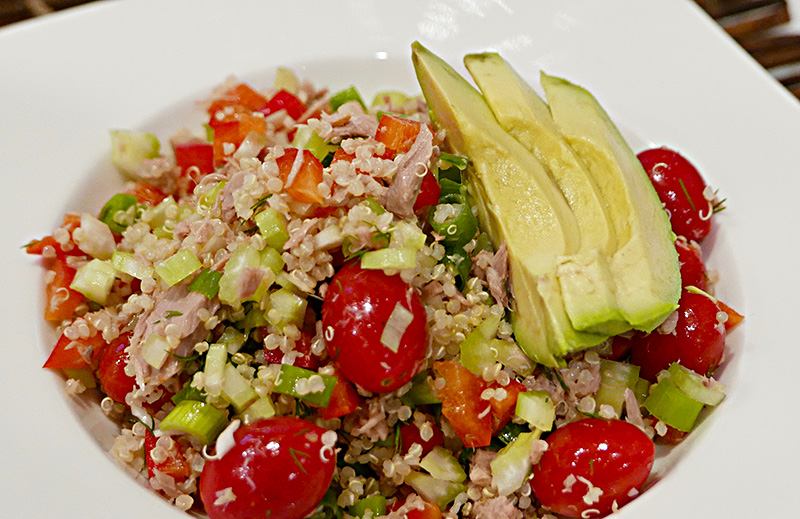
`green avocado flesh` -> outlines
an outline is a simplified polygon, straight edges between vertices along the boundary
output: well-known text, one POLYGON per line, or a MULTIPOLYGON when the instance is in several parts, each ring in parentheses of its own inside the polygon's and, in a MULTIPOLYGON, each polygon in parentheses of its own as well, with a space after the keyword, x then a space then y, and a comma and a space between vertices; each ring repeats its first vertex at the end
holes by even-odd
POLYGON ((591 173, 559 132, 546 104, 500 55, 492 53, 466 55, 464 62, 501 127, 518 141, 540 161, 563 193, 576 219, 579 229, 580 245, 575 254, 561 259, 555 273, 563 295, 565 310, 573 326, 579 330, 612 335, 631 329, 617 306, 614 282, 606 258, 616 250, 616 238, 613 225, 601 194, 591 173))
MULTIPOLYGON (((470 165, 465 172, 465 182, 477 208, 480 222, 496 248, 505 243, 509 257, 510 283, 512 291, 512 322, 517 343, 534 361, 550 366, 562 365, 564 355, 599 344, 612 335, 632 328, 620 298, 623 294, 615 271, 627 254, 615 262, 620 246, 630 242, 630 234, 622 234, 626 241, 620 242, 616 217, 593 171, 569 141, 562 136, 543 101, 517 77, 509 82, 510 67, 495 61, 483 68, 487 61, 468 57, 467 64, 484 94, 478 91, 445 62, 417 42, 412 45, 412 57, 418 80, 434 123, 446 132, 446 144, 451 151, 469 157, 470 165), (509 113, 526 111, 532 122, 514 120, 509 113), (514 94, 501 94, 505 88, 514 94)), ((666 318, 660 311, 650 315, 651 322, 666 318)), ((677 257, 670 238, 667 243, 672 250, 677 273, 677 257)), ((663 307, 675 308, 676 297, 663 307)), ((626 288, 642 283, 632 282, 621 286, 626 288)), ((666 221, 667 235, 671 229, 666 221)))

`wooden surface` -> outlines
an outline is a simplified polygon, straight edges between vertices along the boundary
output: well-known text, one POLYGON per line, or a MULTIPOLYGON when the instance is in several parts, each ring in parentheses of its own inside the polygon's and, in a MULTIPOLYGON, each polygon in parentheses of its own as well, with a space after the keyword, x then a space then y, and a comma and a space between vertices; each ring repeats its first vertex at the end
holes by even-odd
MULTIPOLYGON (((786 0, 695 0, 699 6, 721 25, 726 31, 763 66, 800 100, 800 35, 782 29, 791 21, 791 14, 786 0)), ((0 27, 28 19, 98 0, 0 0, 0 27)))

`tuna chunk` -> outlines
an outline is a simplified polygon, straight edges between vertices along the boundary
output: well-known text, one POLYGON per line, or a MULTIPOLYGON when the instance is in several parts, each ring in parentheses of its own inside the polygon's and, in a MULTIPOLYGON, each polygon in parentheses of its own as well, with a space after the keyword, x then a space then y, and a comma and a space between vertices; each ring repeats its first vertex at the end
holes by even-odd
POLYGON ((403 218, 408 218, 414 215, 413 207, 421 185, 423 178, 427 172, 427 165, 430 161, 435 151, 433 144, 433 135, 425 124, 423 125, 412 146, 399 160, 398 167, 392 183, 384 196, 384 206, 390 211, 403 218))

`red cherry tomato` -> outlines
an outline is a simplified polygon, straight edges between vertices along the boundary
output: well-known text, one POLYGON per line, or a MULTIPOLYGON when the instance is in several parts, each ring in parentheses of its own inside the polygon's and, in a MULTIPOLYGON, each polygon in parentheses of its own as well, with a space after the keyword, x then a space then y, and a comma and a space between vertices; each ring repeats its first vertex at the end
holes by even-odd
POLYGON ((707 185, 697 169, 685 158, 675 151, 665 148, 656 148, 640 152, 638 157, 649 177, 660 199, 669 213, 674 232, 691 240, 700 241, 709 233, 711 226, 712 205, 704 196, 707 185))
POLYGON ((646 480, 651 470, 655 455, 654 443, 637 427, 624 421, 588 418, 562 426, 547 437, 548 448, 537 465, 533 467, 531 486, 534 494, 546 508, 569 517, 580 517, 586 510, 593 509, 598 512, 590 517, 604 516, 612 511, 613 502, 620 506, 630 501, 646 480))
POLYGON ((105 347, 100 358, 97 374, 99 380, 102 388, 106 395, 116 402, 124 404, 126 395, 132 391, 135 384, 135 378, 124 373, 125 367, 128 363, 129 355, 125 350, 128 346, 130 342, 130 334, 123 334, 105 347))
POLYGON ((393 391, 408 382, 421 369, 428 346, 426 315, 419 295, 415 289, 403 281, 399 275, 388 276, 381 270, 362 269, 358 263, 352 263, 340 269, 329 284, 322 308, 322 322, 325 333, 328 353, 343 376, 366 390, 378 393, 393 391), (396 352, 381 342, 382 335, 397 304, 412 313, 412 320, 402 333, 396 352))
POLYGON ((692 286, 705 291, 708 290, 709 280, 706 272, 706 268, 699 248, 695 243, 679 238, 675 243, 676 248, 680 264, 680 270, 683 287, 692 286))
POLYGON ((151 478, 155 476, 155 469, 174 478, 176 482, 183 482, 191 475, 191 468, 183 453, 183 450, 179 444, 175 443, 174 448, 174 452, 170 452, 168 456, 164 460, 157 462, 152 458, 151 453, 157 444, 157 438, 147 430, 145 436, 145 440, 144 444, 146 464, 148 469, 148 477, 151 478))
POLYGON ((202 472, 199 485, 201 498, 210 519, 302 519, 315 509, 328 490, 335 467, 336 457, 332 449, 322 444, 322 436, 326 430, 297 417, 278 417, 262 420, 239 428, 234 434, 235 445, 219 459, 207 461, 202 472))
POLYGON ((295 96, 284 89, 280 90, 262 107, 258 111, 266 115, 269 115, 282 109, 286 110, 286 112, 292 119, 297 120, 304 114, 307 108, 306 105, 295 96))
POLYGON ((703 375, 710 373, 716 368, 722 359, 726 334, 724 326, 718 326, 717 314, 720 310, 719 306, 706 295, 684 291, 680 301, 678 311, 679 315, 674 334, 670 333, 664 334, 654 331, 649 334, 635 337, 630 359, 632 363, 641 367, 640 376, 652 382, 656 381, 656 375, 674 362, 679 362, 684 366, 703 375))
POLYGON ((441 187, 435 176, 432 172, 428 172, 423 178, 420 189, 414 204, 413 209, 415 213, 437 204, 439 200, 441 192, 441 187))
POLYGON ((415 423, 410 423, 403 426, 399 430, 401 438, 401 454, 405 455, 414 443, 418 443, 422 448, 422 452, 421 457, 430 452, 434 447, 443 445, 444 441, 444 435, 440 428, 434 422, 429 422, 432 427, 433 434, 430 439, 426 440, 422 439, 419 427, 415 423))

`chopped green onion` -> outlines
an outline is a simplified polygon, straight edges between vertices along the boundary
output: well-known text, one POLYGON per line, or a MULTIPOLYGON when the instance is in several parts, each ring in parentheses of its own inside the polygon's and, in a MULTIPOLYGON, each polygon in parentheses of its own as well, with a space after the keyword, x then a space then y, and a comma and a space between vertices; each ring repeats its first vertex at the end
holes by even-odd
POLYGON ((73 280, 70 285, 70 288, 79 292, 92 301, 104 305, 111 291, 117 272, 110 262, 98 259, 94 259, 78 268, 73 280))
POLYGON ((208 403, 191 400, 183 400, 177 404, 175 408, 160 422, 159 427, 162 431, 179 431, 192 435, 205 445, 210 445, 225 428, 228 422, 226 413, 208 403))
POLYGON ((176 405, 184 400, 205 401, 201 390, 191 385, 192 380, 190 378, 184 385, 182 389, 171 397, 172 402, 176 405))
POLYGON ((453 154, 445 152, 441 152, 439 158, 440 161, 444 162, 456 167, 459 170, 464 170, 468 165, 469 161, 467 157, 460 155, 453 154))
POLYGON ((366 515, 367 511, 371 512, 370 517, 377 517, 386 515, 386 498, 380 494, 374 494, 361 499, 348 508, 348 512, 351 516, 360 518, 366 515))
POLYGON ((468 476, 453 453, 444 447, 439 446, 435 446, 428 454, 424 456, 420 462, 420 466, 435 478, 459 483, 464 482, 468 476))
POLYGON ((519 393, 516 404, 515 414, 530 424, 538 430, 544 432, 548 431, 552 428, 555 418, 555 406, 548 392, 543 390, 534 390, 519 393))
POLYGON ((372 197, 367 197, 362 203, 368 206, 376 215, 380 215, 386 212, 385 208, 375 199, 372 197))
POLYGON ((445 264, 453 265, 456 275, 457 287, 462 293, 469 279, 472 266, 472 261, 470 255, 466 252, 464 248, 459 246, 460 247, 454 247, 448 251, 442 261, 445 264))
POLYGON ((357 90, 353 85, 332 95, 330 99, 330 108, 331 112, 335 112, 344 104, 352 101, 356 101, 366 110, 367 108, 365 104, 357 90))
POLYGON ((275 384, 274 392, 286 394, 302 400, 310 404, 321 407, 328 407, 337 380, 335 376, 326 375, 302 368, 282 363, 280 372, 275 384))
POLYGON ((464 196, 460 194, 448 194, 440 199, 440 203, 434 207, 430 214, 429 221, 434 232, 444 237, 442 242, 445 246, 454 247, 462 246, 469 242, 475 235, 478 229, 477 219, 472 212, 471 207, 464 196), (445 216, 441 217, 443 212, 445 216))
POLYGON ((114 234, 121 235, 124 231, 132 222, 132 217, 121 218, 118 216, 121 212, 125 217, 125 213, 132 207, 137 207, 137 200, 135 196, 125 193, 117 193, 108 200, 101 210, 98 219, 106 224, 114 234))
POLYGON ((221 271, 217 271, 210 269, 203 269, 193 281, 188 286, 188 290, 191 291, 201 293, 210 299, 216 296, 219 291, 219 281, 223 274, 221 271))
POLYGON ((649 396, 644 403, 644 407, 655 417, 666 424, 686 433, 692 429, 699 414, 703 407, 703 403, 693 399, 680 389, 667 377, 652 386, 649 396))
POLYGON ((169 286, 173 286, 183 280, 202 267, 202 264, 196 256, 188 249, 182 249, 162 262, 156 267, 155 271, 169 286))

